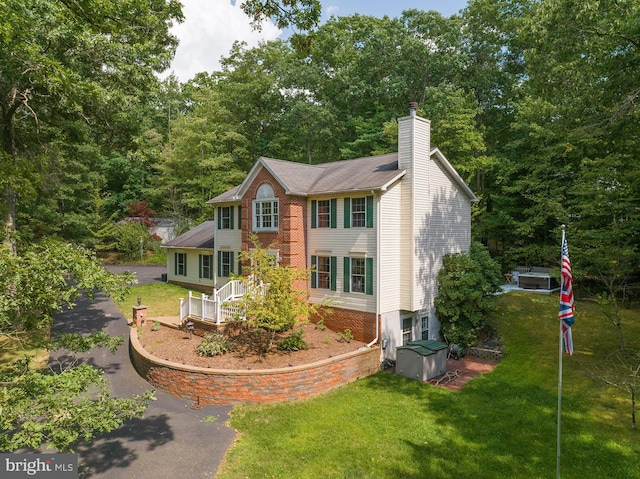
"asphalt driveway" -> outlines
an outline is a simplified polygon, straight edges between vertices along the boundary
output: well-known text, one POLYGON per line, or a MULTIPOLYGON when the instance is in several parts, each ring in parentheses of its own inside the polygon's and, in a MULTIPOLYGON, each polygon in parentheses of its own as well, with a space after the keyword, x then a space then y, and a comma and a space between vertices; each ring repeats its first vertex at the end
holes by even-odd
MULTIPOLYGON (((231 410, 231 406, 208 406, 202 409, 192 409, 193 403, 156 391, 157 401, 152 401, 143 418, 135 418, 120 428, 97 438, 91 443, 78 448, 80 478, 130 479, 137 478, 171 479, 194 478, 213 478, 228 448, 235 438, 235 432, 225 425, 231 410)), ((95 348, 82 359, 104 370, 105 377, 110 381, 113 395, 119 397, 130 396, 153 388, 132 368, 128 351, 128 323, 114 302, 100 294, 94 301, 84 298, 79 299, 75 308, 57 315, 53 332, 72 332, 85 333, 102 330, 111 335, 118 335, 125 338, 125 342, 114 355, 104 348, 95 348)), ((165 267, 135 267, 109 266, 109 271, 120 272, 126 269, 136 272, 140 285, 160 280, 165 267)))

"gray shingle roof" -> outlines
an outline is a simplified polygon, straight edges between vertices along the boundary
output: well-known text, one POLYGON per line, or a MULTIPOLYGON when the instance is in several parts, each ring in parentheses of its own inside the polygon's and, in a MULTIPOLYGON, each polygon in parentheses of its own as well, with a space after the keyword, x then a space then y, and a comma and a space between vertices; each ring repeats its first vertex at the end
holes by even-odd
MULTIPOLYGON (((398 170, 397 153, 388 154, 314 165, 305 164, 263 157, 258 160, 283 186, 289 194, 304 196, 345 192, 375 190, 383 188, 396 179, 404 175, 404 170, 398 170)), ((208 201, 208 203, 215 203, 233 201, 235 193, 242 193, 242 189, 251 176, 251 171, 244 183, 208 201)))
POLYGON ((161 246, 164 247, 181 248, 214 249, 214 237, 215 221, 206 221, 201 224, 161 246))

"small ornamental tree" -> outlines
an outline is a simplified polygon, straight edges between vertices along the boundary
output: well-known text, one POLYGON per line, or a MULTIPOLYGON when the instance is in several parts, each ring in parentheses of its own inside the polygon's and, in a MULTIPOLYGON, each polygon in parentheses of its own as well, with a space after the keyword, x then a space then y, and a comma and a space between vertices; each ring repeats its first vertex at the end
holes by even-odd
POLYGON ((443 259, 443 266, 438 275, 439 296, 435 299, 436 311, 443 333, 449 341, 466 347, 474 341, 478 332, 486 327, 486 316, 494 307, 494 294, 500 289, 501 279, 500 267, 490 256, 487 249, 481 243, 473 242, 469 252, 450 254, 445 255, 443 259))
POLYGON ((257 330, 264 331, 267 335, 266 341, 262 342, 260 348, 262 354, 266 354, 271 350, 276 334, 287 331, 302 322, 308 321, 312 315, 318 313, 318 305, 308 304, 309 291, 295 288, 293 284, 299 284, 308 280, 310 272, 308 269, 292 268, 291 266, 278 264, 276 258, 267 251, 274 247, 263 248, 256 236, 252 236, 251 241, 254 247, 249 251, 241 253, 241 259, 248 269, 248 274, 240 278, 247 283, 247 292, 242 300, 245 306, 245 312, 248 324, 257 330))

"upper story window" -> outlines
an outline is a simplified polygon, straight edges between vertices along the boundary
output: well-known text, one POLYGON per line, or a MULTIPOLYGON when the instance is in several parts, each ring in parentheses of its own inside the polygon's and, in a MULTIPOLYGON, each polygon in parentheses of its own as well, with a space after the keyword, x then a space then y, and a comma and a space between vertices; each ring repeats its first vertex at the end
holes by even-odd
POLYGON ((364 196, 363 198, 353 198, 351 202, 352 203, 351 216, 351 227, 366 227, 366 204, 364 196))
POLYGON ((311 200, 311 228, 336 228, 337 224, 337 216, 336 212, 337 208, 337 199, 329 199, 325 200, 311 200))
POLYGON ((277 231, 279 226, 279 203, 271 186, 267 184, 262 184, 258 190, 256 198, 253 203, 254 214, 253 229, 256 231, 277 231))
POLYGON ((233 207, 218 207, 218 229, 233 229, 233 207))
POLYGON ((366 196, 366 197, 344 198, 344 228, 353 228, 373 228, 374 221, 373 218, 373 196, 366 196))

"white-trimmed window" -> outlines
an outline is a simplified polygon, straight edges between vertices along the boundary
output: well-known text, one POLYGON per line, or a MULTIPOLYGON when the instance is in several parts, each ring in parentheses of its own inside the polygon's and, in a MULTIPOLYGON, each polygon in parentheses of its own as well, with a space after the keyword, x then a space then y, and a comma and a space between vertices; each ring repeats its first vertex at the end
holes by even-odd
POLYGON ((330 200, 318 200, 317 206, 318 210, 317 214, 318 216, 318 228, 329 228, 330 226, 331 211, 330 206, 330 200))
POLYGON ((213 255, 199 255, 199 278, 209 279, 213 279, 213 255))
POLYGON ((271 186, 267 184, 264 184, 259 187, 256 198, 253 203, 254 217, 253 227, 255 231, 277 231, 279 226, 279 203, 271 186))
POLYGON ((358 293, 365 293, 366 273, 365 258, 351 258, 351 292, 358 293))
POLYGON ((429 317, 427 312, 423 312, 420 317, 421 337, 422 340, 428 340, 429 338, 429 317))
POLYGON ((354 257, 344 257, 343 270, 343 289, 345 292, 362 293, 369 295, 373 295, 374 291, 373 272, 373 258, 369 258, 358 256, 354 257))
POLYGON ((363 197, 359 198, 351 198, 351 227, 366 227, 366 199, 363 197))
POLYGON ((233 252, 229 251, 218 251, 218 277, 229 277, 233 270, 233 260, 234 256, 233 252))
POLYGON ((374 196, 365 196, 367 197, 344 198, 344 227, 347 228, 373 228, 374 224, 373 212, 374 206, 374 196))
POLYGON ((177 276, 187 276, 187 257, 186 253, 177 253, 177 251, 174 255, 174 274, 177 276))
POLYGON ((413 319, 412 315, 408 315, 401 318, 402 324, 401 323, 402 329, 402 345, 406 345, 410 341, 412 340, 413 319))

